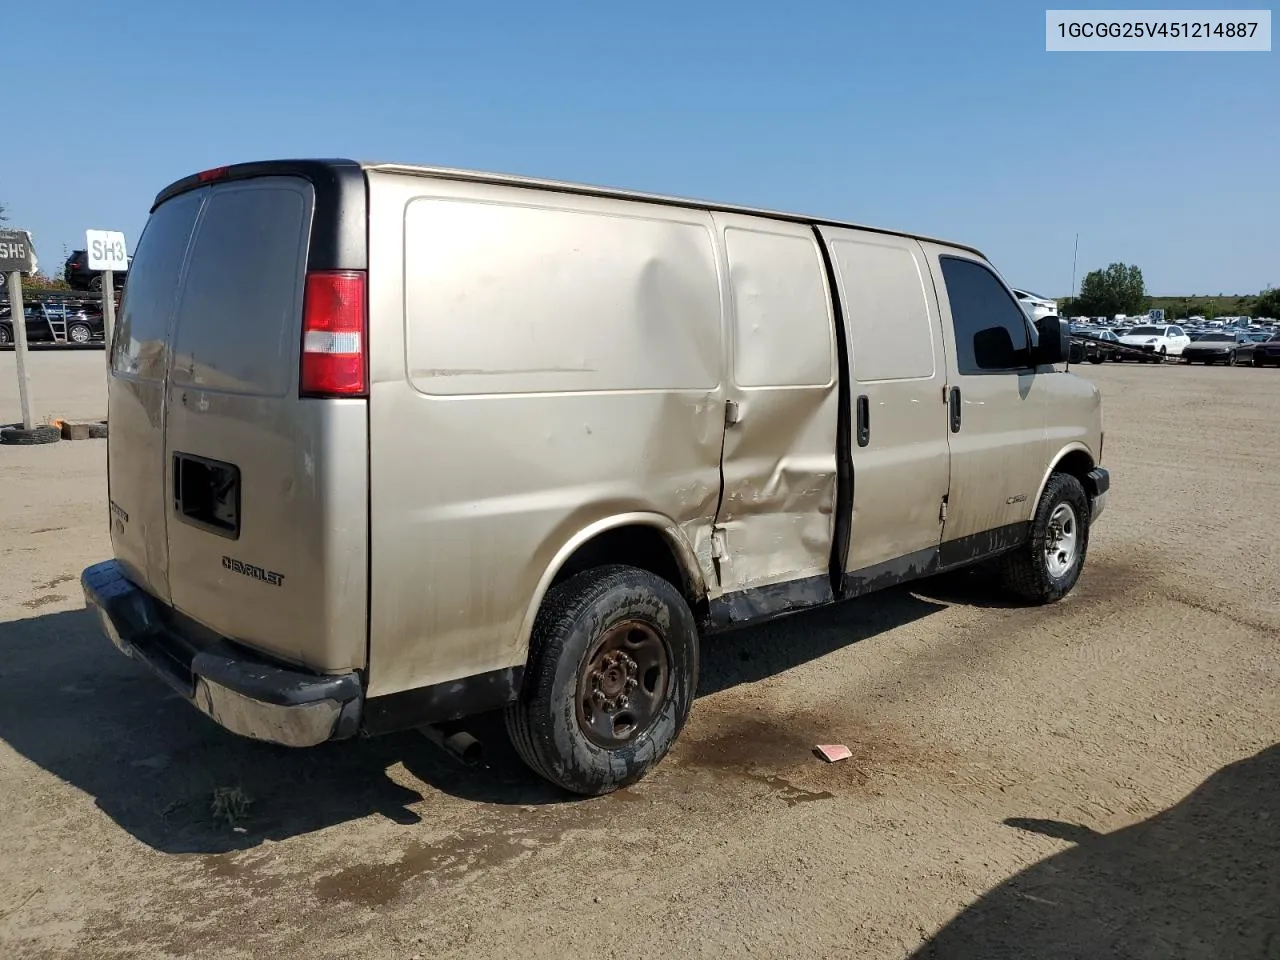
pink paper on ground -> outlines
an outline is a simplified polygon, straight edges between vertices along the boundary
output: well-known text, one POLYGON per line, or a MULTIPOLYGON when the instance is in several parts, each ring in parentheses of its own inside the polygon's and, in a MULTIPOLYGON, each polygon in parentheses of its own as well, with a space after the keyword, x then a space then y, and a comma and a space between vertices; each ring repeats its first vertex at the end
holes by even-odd
POLYGON ((853 755, 847 746, 836 744, 823 745, 819 744, 816 748, 823 758, 829 762, 834 762, 849 758, 853 755))

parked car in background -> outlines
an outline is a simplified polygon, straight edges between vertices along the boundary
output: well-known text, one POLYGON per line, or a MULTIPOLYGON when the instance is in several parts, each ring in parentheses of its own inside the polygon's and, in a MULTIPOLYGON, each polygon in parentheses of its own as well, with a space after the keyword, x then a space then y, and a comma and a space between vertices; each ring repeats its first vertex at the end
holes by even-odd
MULTIPOLYGON (((28 343, 68 342, 78 344, 85 344, 104 339, 104 318, 100 310, 80 305, 34 302, 23 304, 28 343)), ((6 346, 15 342, 15 335, 11 307, 0 307, 0 346, 6 346)))
MULTIPOLYGON (((1120 337, 1120 342, 1127 346, 1136 347, 1151 355, 1149 359, 1153 362, 1162 362, 1167 356, 1180 356, 1191 341, 1190 337, 1177 325, 1142 325, 1131 328, 1120 337)), ((1148 358, 1139 358, 1141 362, 1147 362, 1148 358)))
POLYGON ((1266 341, 1255 344, 1254 351, 1251 360, 1253 366, 1258 367, 1271 365, 1280 366, 1280 333, 1275 333, 1266 341))
MULTIPOLYGON (((102 288, 103 277, 101 272, 89 270, 86 250, 75 250, 67 259, 64 265, 64 279, 72 289, 99 292, 102 288)), ((129 270, 118 271, 113 274, 114 286, 118 289, 125 287, 129 270)), ((130 265, 132 261, 131 256, 127 258, 130 265)))
POLYGON ((1221 363, 1233 366, 1242 363, 1251 361, 1254 350, 1254 343, 1245 334, 1229 331, 1210 332, 1193 341, 1184 348, 1182 355, 1187 363, 1202 363, 1208 365, 1221 363))
POLYGON ((1024 311, 1034 323, 1043 317, 1058 314, 1058 305, 1056 301, 1013 287, 1013 292, 1024 311))
POLYGON ((1099 364, 1109 360, 1115 360, 1119 352, 1120 339, 1112 330, 1103 329, 1084 334, 1091 339, 1084 340, 1085 358, 1088 362, 1099 364))

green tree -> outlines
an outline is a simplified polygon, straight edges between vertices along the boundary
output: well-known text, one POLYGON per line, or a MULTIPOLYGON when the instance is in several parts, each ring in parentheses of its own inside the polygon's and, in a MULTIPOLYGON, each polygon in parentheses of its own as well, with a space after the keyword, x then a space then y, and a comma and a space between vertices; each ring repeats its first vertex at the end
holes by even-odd
POLYGON ((1262 291, 1254 305, 1253 312, 1254 317, 1265 317, 1280 318, 1280 288, 1268 287, 1262 291))
POLYGON ((1093 270, 1084 277, 1078 302, 1084 313, 1096 316, 1112 316, 1119 313, 1135 315, 1143 312, 1147 306, 1147 297, 1142 273, 1139 267, 1116 262, 1101 270, 1093 270))
POLYGON ((0 222, 4 222, 8 220, 7 209, 4 203, 0 202, 0 222))

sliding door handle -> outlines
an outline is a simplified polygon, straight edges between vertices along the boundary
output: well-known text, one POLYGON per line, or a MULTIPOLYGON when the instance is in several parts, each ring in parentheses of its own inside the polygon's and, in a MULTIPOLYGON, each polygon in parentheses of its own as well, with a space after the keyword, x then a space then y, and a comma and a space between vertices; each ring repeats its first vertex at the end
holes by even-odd
POLYGON ((958 387, 952 385, 949 395, 950 431, 955 433, 960 431, 962 423, 962 400, 960 391, 958 387))
POLYGON ((869 408, 869 400, 867 396, 863 395, 857 398, 857 446, 864 447, 868 445, 870 437, 869 408))

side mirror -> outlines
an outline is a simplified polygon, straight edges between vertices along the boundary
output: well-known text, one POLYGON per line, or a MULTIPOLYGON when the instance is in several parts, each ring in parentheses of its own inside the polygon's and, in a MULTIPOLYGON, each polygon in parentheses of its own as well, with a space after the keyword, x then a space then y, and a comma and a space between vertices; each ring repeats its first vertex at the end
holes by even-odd
POLYGON ((1033 361, 1036 366, 1051 365, 1067 362, 1069 358, 1071 341, 1069 325, 1063 322, 1058 316, 1051 315, 1040 318, 1035 324, 1039 335, 1039 341, 1033 352, 1033 361))

